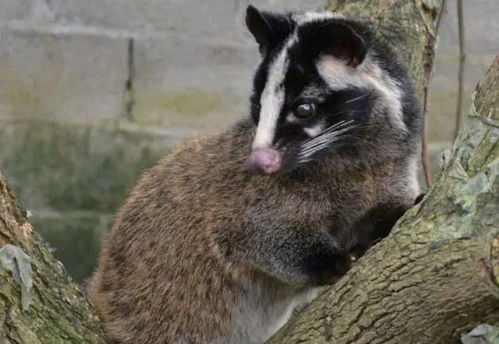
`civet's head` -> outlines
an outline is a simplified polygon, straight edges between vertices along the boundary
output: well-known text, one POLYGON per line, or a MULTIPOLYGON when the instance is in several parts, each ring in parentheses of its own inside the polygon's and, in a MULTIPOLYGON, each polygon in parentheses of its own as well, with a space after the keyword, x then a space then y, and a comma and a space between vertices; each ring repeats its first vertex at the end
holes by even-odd
POLYGON ((251 100, 251 113, 256 129, 251 152, 247 161, 247 168, 258 173, 270 175, 287 171, 336 154, 359 154, 367 152, 381 151, 392 156, 407 154, 408 146, 413 151, 420 128, 420 117, 413 90, 406 74, 391 51, 375 39, 365 25, 340 15, 326 12, 282 15, 259 11, 250 5, 247 10, 246 23, 258 44, 263 59, 256 72, 251 100))

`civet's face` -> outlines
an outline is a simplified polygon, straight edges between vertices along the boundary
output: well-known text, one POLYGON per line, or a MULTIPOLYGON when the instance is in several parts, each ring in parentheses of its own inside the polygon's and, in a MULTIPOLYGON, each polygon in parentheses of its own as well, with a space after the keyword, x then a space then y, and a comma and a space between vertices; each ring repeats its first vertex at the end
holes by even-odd
POLYGON ((363 26, 342 16, 329 13, 309 13, 298 15, 278 15, 259 11, 251 6, 247 10, 246 24, 259 44, 262 60, 255 74, 251 106, 251 113, 256 129, 251 153, 247 161, 247 168, 255 172, 268 175, 284 172, 335 152, 342 147, 363 144, 368 138, 366 127, 371 132, 376 125, 388 135, 405 132, 407 128, 402 113, 403 96, 398 81, 387 75, 380 66, 374 53, 369 48, 369 34, 363 26))

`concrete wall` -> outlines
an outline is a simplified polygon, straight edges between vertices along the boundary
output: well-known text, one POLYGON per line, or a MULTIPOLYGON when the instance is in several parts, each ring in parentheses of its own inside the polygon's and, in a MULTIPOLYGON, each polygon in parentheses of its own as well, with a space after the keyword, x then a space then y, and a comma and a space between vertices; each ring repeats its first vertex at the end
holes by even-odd
MULTIPOLYGON (((109 227, 112 215, 119 206, 141 170, 152 165, 159 157, 184 138, 221 130, 238 117, 245 115, 253 70, 259 59, 256 45, 244 27, 243 13, 248 3, 272 10, 316 10, 323 7, 325 0, 142 0, 1 0, 0 5, 0 163, 24 205, 31 211, 35 225, 54 245, 57 254, 78 280, 87 275, 95 263, 95 253, 103 231, 109 227)), ((446 141, 452 136, 457 70, 457 37, 454 2, 450 0, 448 16, 444 19, 432 97, 430 131, 434 141, 446 141)), ((466 3, 469 50, 467 87, 470 91, 496 52, 499 45, 497 15, 499 4, 496 0, 478 0, 466 3)))
MULTIPOLYGON (((2 0, 0 4, 0 135, 0 167, 7 175, 25 207, 29 209, 34 223, 54 247, 56 253, 77 280, 87 276, 95 264, 95 258, 101 236, 110 226, 112 215, 120 205, 140 171, 150 166, 182 139, 219 130, 245 113, 252 71, 258 60, 257 48, 242 24, 245 1, 149 0, 145 1, 125 0, 2 0)), ((295 1, 258 0, 254 4, 278 10, 295 9, 318 9, 323 0, 295 1)))

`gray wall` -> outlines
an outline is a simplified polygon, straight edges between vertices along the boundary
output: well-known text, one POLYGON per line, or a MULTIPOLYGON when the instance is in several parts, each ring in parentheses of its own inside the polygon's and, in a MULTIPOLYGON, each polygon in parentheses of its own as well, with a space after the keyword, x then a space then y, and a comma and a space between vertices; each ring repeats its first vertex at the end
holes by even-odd
MULTIPOLYGON (((258 62, 257 47, 244 27, 243 14, 248 3, 276 11, 321 9, 326 0, 203 0, 0 0, 0 169, 6 173, 23 203, 33 214, 32 221, 57 250, 56 255, 63 260, 76 278, 81 279, 92 269, 101 235, 109 228, 112 214, 117 209, 139 173, 184 138, 221 130, 237 118, 245 114, 253 69, 258 62)), ((435 74, 432 86, 430 132, 438 152, 452 136, 457 74, 457 27, 454 1, 449 1, 449 11, 443 22, 435 74)), ((499 48, 499 2, 495 0, 465 1, 468 48, 468 70, 466 76, 466 88, 469 94, 499 48)))
MULTIPOLYGON (((149 1, 121 0, 56 0, 4 1, 0 5, 2 20, 0 54, 2 65, 0 69, 0 118, 8 119, 26 117, 32 117, 82 124, 96 124, 125 121, 125 126, 153 126, 156 132, 158 126, 173 129, 181 136, 212 131, 244 111, 252 70, 258 59, 257 51, 243 24, 243 13, 247 2, 229 0, 207 1, 189 0, 149 1)), ((254 1, 264 7, 275 9, 316 9, 323 0, 297 1, 269 1, 254 1)))

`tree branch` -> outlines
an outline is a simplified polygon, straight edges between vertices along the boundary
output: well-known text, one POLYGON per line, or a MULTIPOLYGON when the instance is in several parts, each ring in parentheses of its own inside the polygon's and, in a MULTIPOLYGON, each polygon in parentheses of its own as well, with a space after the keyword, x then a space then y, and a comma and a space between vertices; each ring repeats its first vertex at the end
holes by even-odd
POLYGON ((456 112, 456 119, 454 139, 455 140, 460 132, 463 114, 463 109, 462 111, 463 103, 464 81, 464 76, 466 56, 465 38, 464 15, 463 8, 463 4, 462 0, 457 0, 458 18, 459 47, 459 56, 458 87, 457 107, 456 112))

